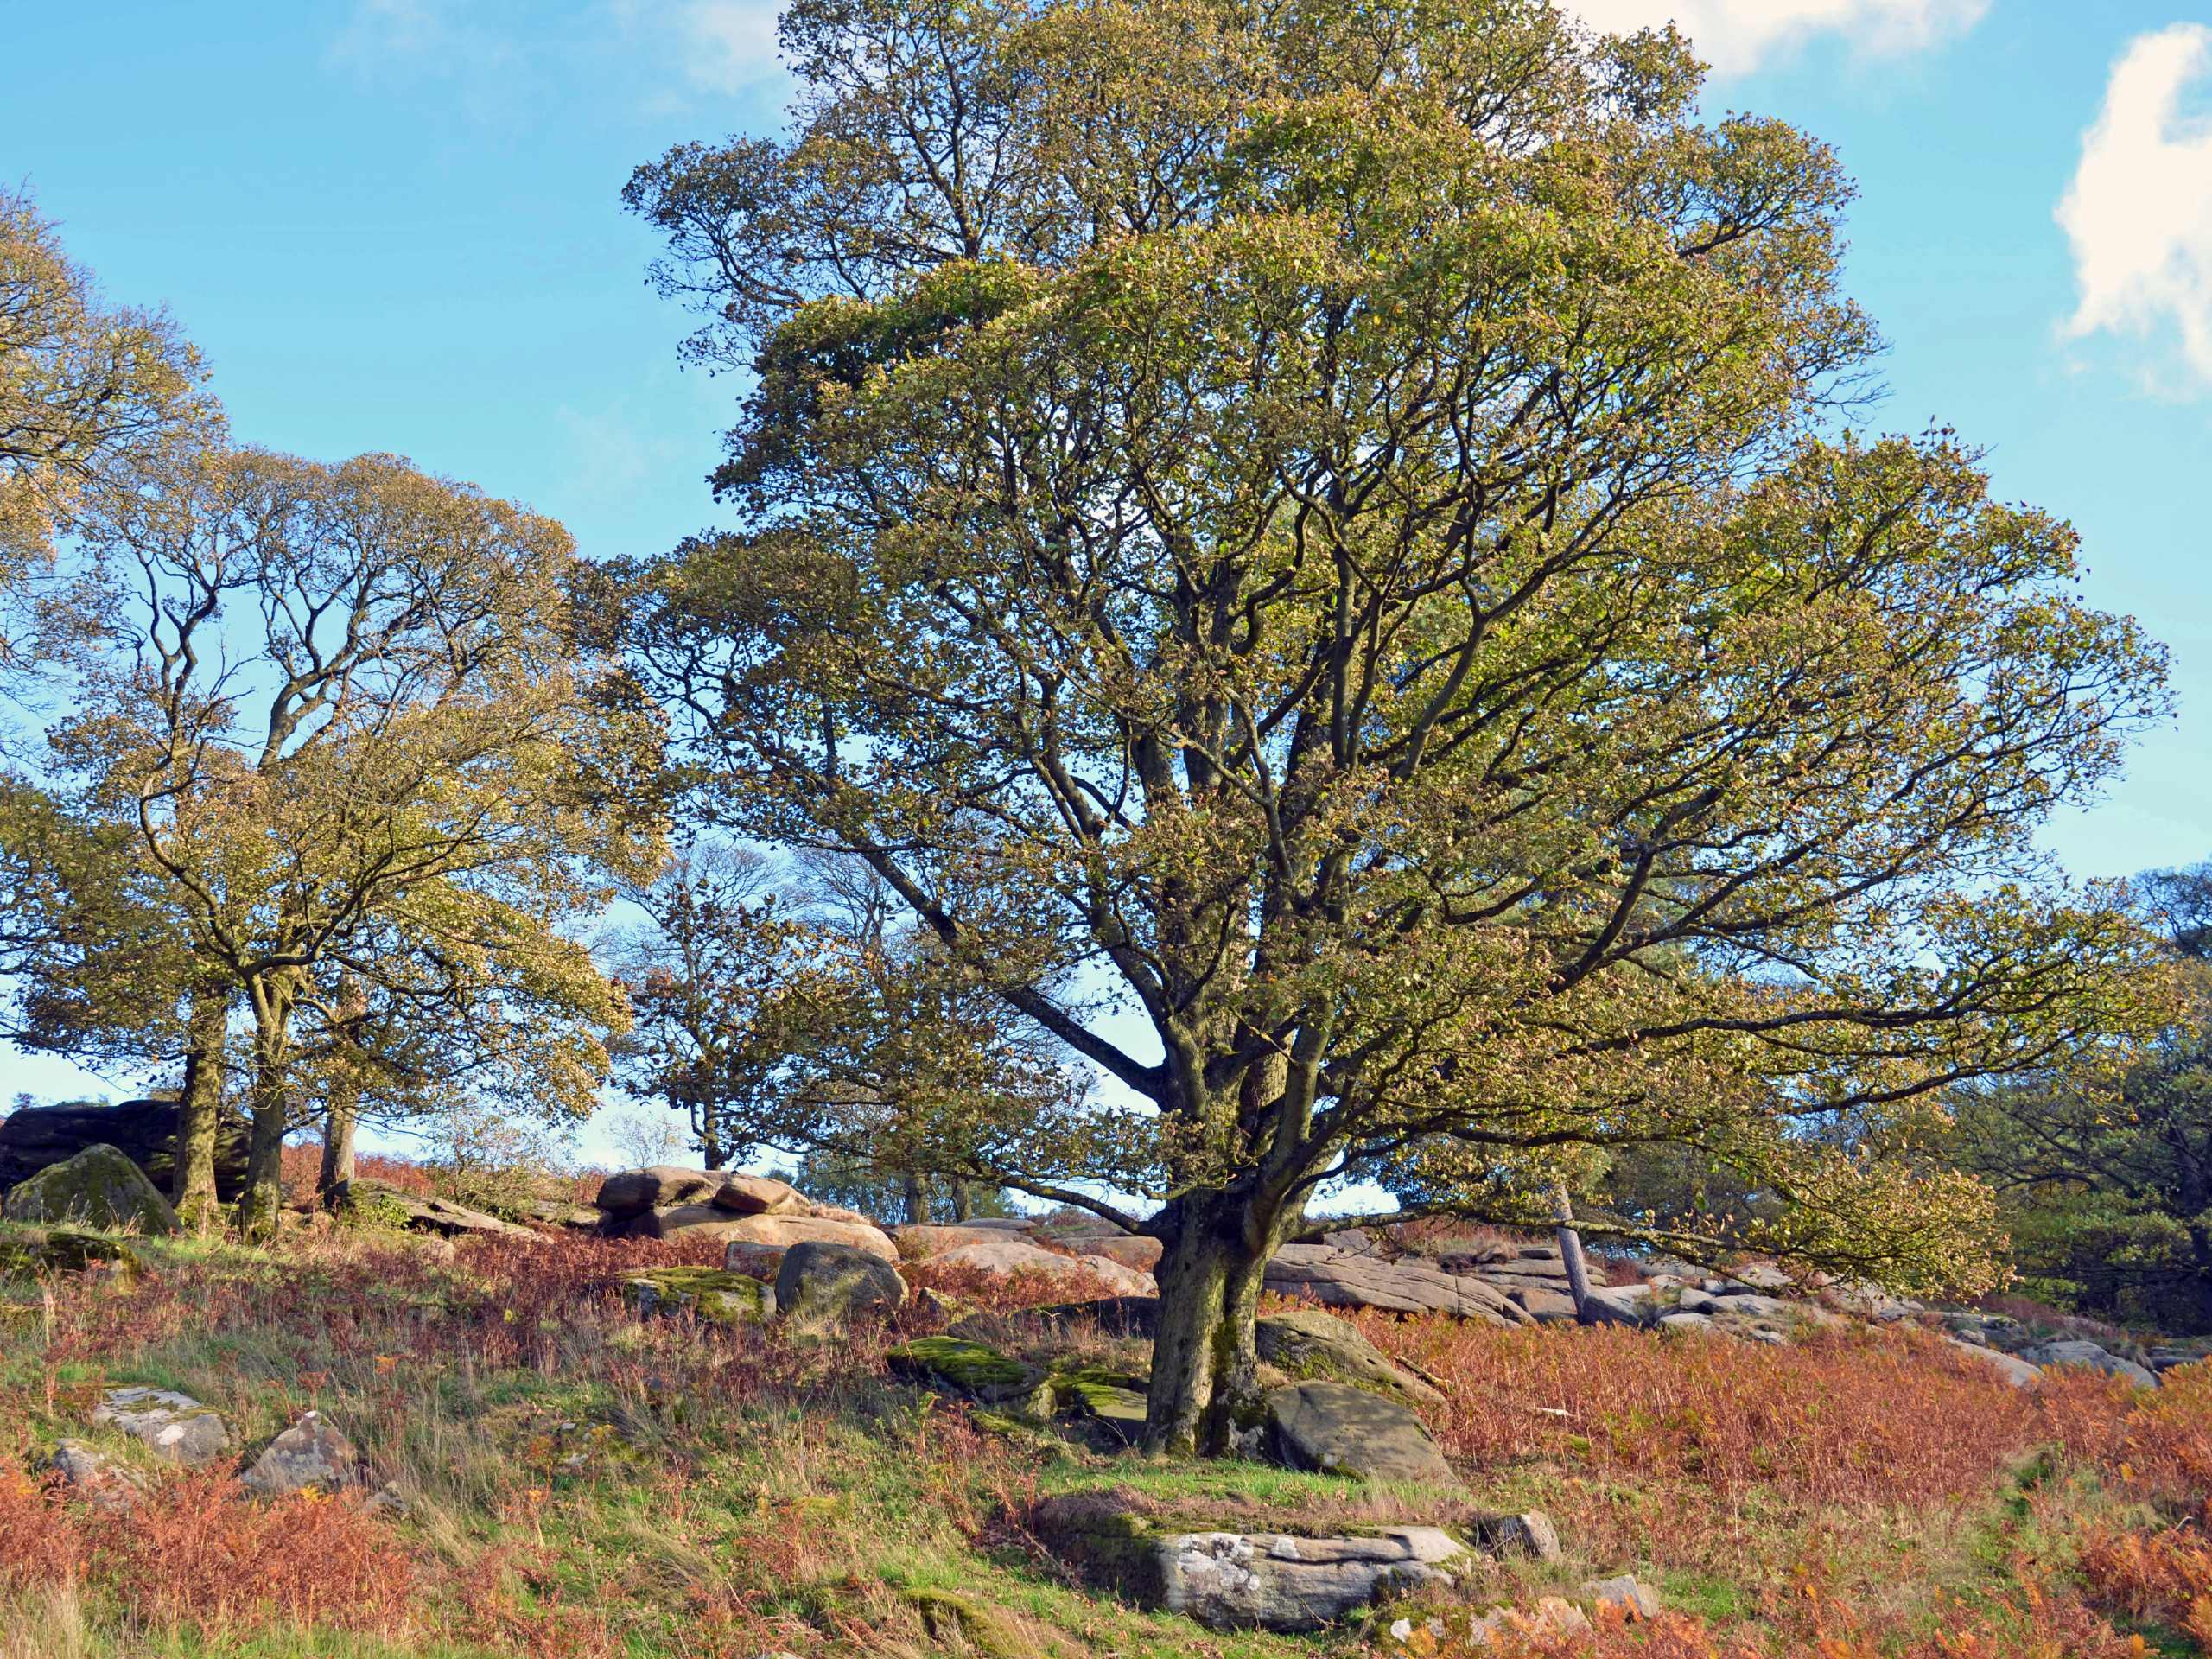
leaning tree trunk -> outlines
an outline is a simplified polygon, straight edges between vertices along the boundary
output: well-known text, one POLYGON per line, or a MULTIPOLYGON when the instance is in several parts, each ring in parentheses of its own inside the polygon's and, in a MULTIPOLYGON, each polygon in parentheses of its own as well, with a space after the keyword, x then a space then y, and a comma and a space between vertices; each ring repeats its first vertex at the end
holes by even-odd
POLYGON ((1554 1184, 1553 1197, 1557 1242, 1578 1320, 1587 1321, 1591 1287, 1579 1231, 1575 1227, 1572 1202, 1564 1181, 1554 1184))
POLYGON ((355 1147, 362 1080, 362 1057, 357 1043, 360 1023, 366 1012, 366 995, 357 976, 349 973, 340 977, 338 1028, 340 1047, 328 1084, 324 1141, 317 1185, 318 1199, 327 1211, 343 1209, 351 1203, 351 1184, 355 1177, 355 1147))
POLYGON ((257 988, 255 997, 256 1032, 246 1185, 237 1206, 234 1230, 248 1241, 265 1241, 276 1236, 282 1204, 282 1147, 288 1124, 289 1091, 289 1007, 279 993, 257 988))
POLYGON ((1255 1329, 1266 1262, 1274 1245, 1274 1229, 1240 1203, 1223 1199, 1209 1204, 1178 1199, 1165 1217, 1167 1247, 1157 1270, 1160 1306, 1148 1395, 1144 1450, 1157 1456, 1222 1456, 1232 1451, 1237 1429, 1254 1420, 1259 1396, 1255 1329))
POLYGON ((214 1167, 224 1091, 229 999, 220 988, 205 988, 193 990, 188 1020, 188 1047, 173 1154, 172 1196, 180 1220, 193 1230, 207 1230, 220 1215, 214 1167))
POLYGON ((359 1084, 358 1079, 343 1071, 331 1082, 326 1116, 325 1135, 318 1184, 319 1200, 326 1209, 339 1210, 351 1204, 351 1185, 355 1177, 355 1150, 359 1111, 359 1084))

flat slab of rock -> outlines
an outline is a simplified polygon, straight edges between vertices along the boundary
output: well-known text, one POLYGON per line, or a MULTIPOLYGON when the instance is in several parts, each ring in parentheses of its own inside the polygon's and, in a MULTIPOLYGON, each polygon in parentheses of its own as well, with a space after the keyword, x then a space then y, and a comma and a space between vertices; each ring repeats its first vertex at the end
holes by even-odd
POLYGON ((181 1230, 174 1208, 141 1168, 122 1151, 110 1145, 93 1145, 58 1164, 48 1166, 10 1189, 0 1212, 9 1221, 34 1224, 73 1224, 103 1231, 166 1237, 181 1230))
POLYGON ((1334 1536, 1306 1537, 1278 1533, 1200 1529, 1150 1520, 1114 1493, 1084 1493, 1046 1501, 1031 1512, 1031 1528, 1039 1539, 1093 1580, 1118 1590, 1143 1606, 1179 1613, 1211 1629, 1308 1632, 1341 1620, 1383 1597, 1448 1580, 1455 1568, 1471 1560, 1465 1546, 1440 1527, 1395 1527, 1334 1536))
POLYGON ((809 1240, 794 1244, 785 1255, 774 1286, 775 1303, 784 1319, 802 1330, 822 1330, 865 1317, 887 1317, 906 1302, 908 1287, 889 1260, 880 1255, 847 1244, 809 1240))
POLYGON ((1450 1579, 1444 1567, 1467 1554, 1464 1548, 1439 1528, 1404 1528, 1370 1535, 1315 1538, 1281 1535, 1212 1532, 1165 1535, 1158 1543, 1163 1587, 1160 1605, 1213 1630, 1253 1628, 1287 1633, 1319 1630, 1388 1594, 1400 1594, 1450 1579))
POLYGON ((468 1236, 504 1237, 535 1240, 542 1236, 530 1228, 442 1198, 412 1193, 375 1179, 356 1179, 350 1187, 350 1200, 356 1205, 372 1205, 397 1214, 404 1230, 448 1238, 468 1236))
POLYGON ((206 1463, 225 1455, 232 1447, 227 1426, 219 1414, 187 1394, 148 1387, 133 1387, 109 1390, 91 1417, 94 1426, 107 1426, 143 1442, 156 1453, 171 1462, 191 1465, 206 1463))
POLYGON ((726 1263, 737 1272, 753 1270, 763 1262, 760 1248, 785 1252, 804 1243, 834 1243, 865 1251, 889 1263, 898 1260, 897 1248, 888 1235, 871 1224, 817 1216, 764 1214, 738 1217, 713 1205, 696 1205, 676 1211, 653 1211, 640 1218, 633 1236, 702 1238, 724 1244, 726 1263))
POLYGON ((364 1483, 365 1464, 353 1444, 318 1412, 309 1411, 290 1427, 276 1436, 240 1478, 246 1489, 268 1497, 311 1490, 327 1493, 364 1483))
POLYGON ((1265 1397, 1263 1410, 1269 1448, 1284 1466, 1371 1480, 1413 1482, 1448 1486, 1457 1478, 1420 1419, 1405 1403, 1345 1382, 1313 1380, 1273 1390, 1265 1397))
POLYGON ((1001 1236, 958 1244, 924 1258, 936 1264, 966 1268, 998 1277, 1033 1276, 1062 1287, 1064 1294, 1096 1285, 1116 1295, 1148 1295, 1157 1293, 1153 1276, 1103 1256, 1060 1255, 1015 1236, 1001 1236))
POLYGON ((893 1374, 909 1381, 948 1389, 989 1404, 1033 1395, 1045 1379, 1041 1369, 1006 1355, 984 1343, 949 1335, 921 1338, 887 1351, 885 1363, 893 1374))
POLYGON ((1442 1313, 1500 1325, 1532 1324, 1529 1314, 1508 1299, 1503 1291, 1473 1275, 1449 1274, 1440 1266, 1411 1259, 1391 1262, 1320 1244, 1290 1244, 1278 1250, 1265 1269, 1264 1288, 1272 1293, 1336 1306, 1370 1307, 1408 1313, 1442 1313))

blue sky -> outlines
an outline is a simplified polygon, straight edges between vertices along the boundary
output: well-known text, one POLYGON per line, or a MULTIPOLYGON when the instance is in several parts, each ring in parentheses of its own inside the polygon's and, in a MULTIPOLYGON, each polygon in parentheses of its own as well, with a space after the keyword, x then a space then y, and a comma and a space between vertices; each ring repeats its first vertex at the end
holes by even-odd
MULTIPOLYGON (((654 241, 616 202, 628 169, 671 143, 772 124, 783 88, 772 56, 772 6, 705 0, 349 0, 301 4, 105 0, 86 7, 10 7, 0 62, 0 178, 27 184, 116 298, 167 304, 205 352, 240 438, 325 458, 388 448, 557 516, 593 557, 660 552, 714 517, 702 482, 735 388, 675 365, 687 317, 643 284, 654 241)), ((2212 0, 1580 0, 1591 22, 1614 28, 1675 17, 1717 67, 1707 107, 1780 115, 1835 144, 1863 192, 1852 217, 1851 286, 1891 339, 1881 425, 1914 432, 1940 420, 1989 449, 1999 493, 2070 517, 2085 534, 2092 601, 2141 617, 2173 651, 2180 718, 2139 746, 2126 782, 2098 811, 2054 825, 2050 844, 2078 874, 2113 874, 2212 856, 2212 0)), ((66 1071, 32 1063, 6 1090, 69 1089, 66 1071)))

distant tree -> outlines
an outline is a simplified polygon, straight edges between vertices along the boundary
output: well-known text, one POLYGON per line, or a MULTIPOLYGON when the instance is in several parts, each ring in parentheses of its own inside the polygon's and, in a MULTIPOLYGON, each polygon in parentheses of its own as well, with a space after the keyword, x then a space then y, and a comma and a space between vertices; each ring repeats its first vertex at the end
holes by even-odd
POLYGON ((341 1036, 353 1019, 334 976, 347 966, 402 1001, 449 997, 441 1030, 465 1040, 509 988, 555 980, 588 1027, 620 1027, 620 1002, 601 985, 595 1007, 573 1000, 597 976, 565 936, 606 901, 616 880, 658 860, 657 733, 611 671, 582 650, 568 604, 575 558, 565 533, 550 521, 378 455, 331 467, 260 452, 203 451, 150 472, 133 491, 103 490, 71 524, 79 585, 100 598, 96 638, 77 671, 78 709, 50 738, 90 817, 130 824, 142 860, 251 1018, 251 1154, 241 1230, 267 1232, 280 1199, 278 1152, 295 1109, 304 1014, 341 1036))
POLYGON ((1862 439, 1838 430, 1878 340, 1839 287, 1844 180, 1827 149, 1773 120, 1697 118, 1700 70, 1677 35, 1595 39, 1545 0, 1234 7, 1205 0, 994 0, 955 10, 901 0, 799 0, 782 35, 799 92, 786 137, 678 147, 633 175, 628 200, 670 238, 661 281, 707 314, 694 353, 754 371, 716 482, 742 521, 645 575, 629 612, 637 656, 739 832, 865 861, 960 976, 1123 1091, 904 1147, 898 1156, 1106 1215, 1165 1242, 1146 1446, 1221 1449, 1255 1385, 1253 1325, 1265 1263, 1321 1192, 1421 1148, 1436 1205, 1486 1193, 1498 1162, 1668 1140, 1719 1154, 1781 1203, 1749 1242, 1919 1285, 1991 1281, 1989 1192, 1897 1155, 1957 1083, 2033 1068, 2136 1021, 2139 930, 2102 896, 2061 891, 2032 849, 2036 825, 2110 776, 2126 734, 2164 708, 2161 653, 2074 595, 2075 537, 2048 515, 1992 501, 1973 454, 1949 437, 1862 439), (1856 1158, 1801 1128, 1846 1113, 1878 1124, 1856 1158))
POLYGON ((2018 1266, 2031 1289, 2100 1315, 2194 1333, 2212 1333, 2212 864, 2140 875, 2133 885, 2140 912, 2166 940, 2179 968, 2183 995, 2171 1022, 2145 1053, 2087 1054, 2068 1067, 1961 1093, 1953 1154, 1999 1192, 2018 1266))

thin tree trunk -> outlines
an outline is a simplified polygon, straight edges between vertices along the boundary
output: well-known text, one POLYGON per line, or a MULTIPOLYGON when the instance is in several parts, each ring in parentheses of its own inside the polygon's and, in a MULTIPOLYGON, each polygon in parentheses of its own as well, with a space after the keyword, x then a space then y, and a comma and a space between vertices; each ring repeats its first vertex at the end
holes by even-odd
POLYGON ((931 1198, 923 1178, 918 1172, 907 1171, 903 1179, 904 1197, 906 1221, 911 1224, 928 1224, 931 1219, 931 1198))
POLYGON ((1554 1207, 1557 1239, 1578 1320, 1585 1319, 1591 1288, 1580 1234, 1574 1226, 1571 1199, 1564 1181, 1554 1185, 1554 1207))
POLYGON ((971 1185, 963 1179, 955 1178, 950 1181, 950 1192, 954 1222, 965 1223, 972 1219, 974 1210, 974 1195, 971 1185))
POLYGON ((220 1218, 214 1167, 224 1091, 229 999, 221 988, 196 987, 190 996, 184 1081, 179 1099, 177 1128, 173 1149, 172 1198, 180 1219, 192 1230, 206 1231, 220 1218))
POLYGON ((1183 1199, 1172 1207, 1185 1213, 1169 1217, 1173 1230, 1157 1274, 1160 1291, 1159 1321, 1154 1344, 1144 1450, 1157 1456, 1221 1456, 1233 1450, 1238 1431, 1250 1423, 1259 1402, 1255 1328, 1266 1261, 1272 1249, 1272 1229, 1256 1226, 1239 1205, 1211 1213, 1183 1199))
POLYGON ((359 1079, 343 1073, 333 1079, 327 1110, 323 1150, 318 1183, 318 1195, 324 1208, 334 1211, 346 1207, 351 1202, 350 1186, 355 1177, 355 1154, 359 1089, 359 1079))
POLYGON ((256 988, 255 1072, 251 1094, 249 1154, 245 1189, 236 1209, 235 1230, 248 1241, 264 1242, 276 1236, 283 1200, 281 1155, 289 1105, 289 1007, 281 992, 256 988))
POLYGON ((363 1074, 363 1058, 358 1044, 360 1025, 367 1012, 366 994, 357 976, 349 973, 342 976, 339 988, 337 1040, 339 1047, 329 1081, 323 1149, 317 1185, 318 1199, 327 1211, 343 1209, 351 1202, 350 1186, 355 1177, 355 1146, 363 1074))

